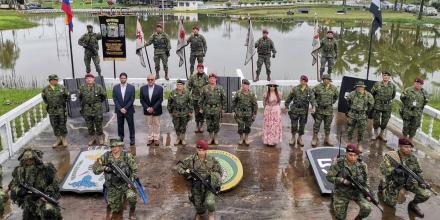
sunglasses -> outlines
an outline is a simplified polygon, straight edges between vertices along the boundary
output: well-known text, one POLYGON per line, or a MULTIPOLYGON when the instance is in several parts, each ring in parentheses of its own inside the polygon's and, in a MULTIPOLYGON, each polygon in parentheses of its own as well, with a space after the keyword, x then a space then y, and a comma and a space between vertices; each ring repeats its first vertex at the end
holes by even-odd
POLYGON ((277 87, 274 85, 270 85, 267 87, 277 87))
POLYGON ((147 81, 154 81, 154 79, 147 79, 147 81))

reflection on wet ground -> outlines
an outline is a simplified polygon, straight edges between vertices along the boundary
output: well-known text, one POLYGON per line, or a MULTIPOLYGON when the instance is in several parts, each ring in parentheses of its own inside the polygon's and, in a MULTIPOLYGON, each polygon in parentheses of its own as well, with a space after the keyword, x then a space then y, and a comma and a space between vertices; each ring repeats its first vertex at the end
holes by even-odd
MULTIPOLYGON (((220 135, 221 145, 213 148, 227 151, 234 154, 241 160, 244 170, 244 176, 240 184, 234 189, 223 194, 224 201, 218 201, 216 219, 331 219, 329 208, 330 196, 321 196, 304 150, 310 148, 312 118, 309 119, 304 140, 307 145, 303 148, 295 148, 288 145, 290 134, 290 121, 288 115, 283 115, 284 131, 282 143, 275 147, 265 147, 261 141, 262 114, 258 115, 251 134, 251 145, 247 147, 237 146, 238 137, 233 119, 228 114, 224 117, 220 135)), ((168 113, 162 116, 162 143, 160 147, 146 147, 146 127, 141 109, 137 109, 136 117, 136 147, 126 148, 136 154, 140 172, 141 181, 145 186, 151 201, 146 205, 138 201, 137 212, 138 219, 192 219, 194 211, 187 198, 187 183, 172 170, 176 162, 195 152, 194 144, 198 138, 207 137, 207 134, 194 134, 194 122, 189 123, 188 135, 189 145, 174 147, 175 136, 168 113)), ((53 162, 58 169, 58 175, 62 179, 66 174, 81 148, 86 146, 87 133, 82 118, 75 121, 69 119, 69 141, 72 145, 66 150, 53 150, 50 146, 54 140, 50 129, 48 129, 28 144, 41 149, 45 154, 45 160, 53 162)), ((105 219, 105 204, 101 194, 63 194, 61 205, 66 208, 63 212, 64 219, 105 219)), ((369 176, 372 188, 376 191, 381 176, 378 167, 384 153, 396 146, 397 138, 396 134, 389 134, 388 144, 366 141, 364 147, 364 159, 369 166, 369 176)), ((426 179, 434 185, 434 189, 439 190, 439 177, 437 170, 439 166, 439 154, 425 146, 417 146, 417 153, 426 179)), ((412 198, 412 194, 402 194, 395 210, 386 208, 383 215, 374 207, 369 219, 415 219, 407 211, 407 204, 412 198)), ((435 196, 420 206, 425 212, 425 219, 433 219, 440 214, 440 199, 435 196)), ((3 164, 5 186, 10 182, 12 170, 18 163, 15 157, 3 164)), ((105 118, 109 122, 104 131, 111 136, 117 135, 116 120, 109 112, 105 118)), ((21 210, 14 205, 7 219, 21 219, 21 210)), ((337 114, 333 128, 334 132, 345 123, 343 115, 337 114)), ((352 219, 357 215, 358 207, 351 202, 347 219, 352 219)), ((334 133, 332 137, 333 142, 338 141, 334 133)))

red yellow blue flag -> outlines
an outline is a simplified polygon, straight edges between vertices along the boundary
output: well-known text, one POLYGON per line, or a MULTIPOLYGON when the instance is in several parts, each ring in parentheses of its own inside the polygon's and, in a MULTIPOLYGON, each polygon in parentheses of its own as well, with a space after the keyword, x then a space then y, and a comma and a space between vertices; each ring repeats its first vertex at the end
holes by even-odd
POLYGON ((72 32, 73 32, 73 21, 72 23, 73 14, 72 9, 70 4, 70 0, 63 0, 62 2, 61 9, 66 15, 66 25, 70 26, 69 27, 69 31, 72 32))

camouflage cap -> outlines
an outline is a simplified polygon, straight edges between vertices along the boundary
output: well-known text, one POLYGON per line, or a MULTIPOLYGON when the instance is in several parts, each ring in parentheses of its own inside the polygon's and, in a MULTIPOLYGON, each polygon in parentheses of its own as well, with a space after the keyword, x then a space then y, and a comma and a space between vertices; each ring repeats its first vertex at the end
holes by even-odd
POLYGON ((388 71, 384 71, 383 70, 382 75, 386 75, 391 76, 391 72, 390 74, 388 71))
POLYGON ((328 74, 323 74, 321 78, 323 81, 325 79, 332 80, 330 75, 328 74))
POLYGON ((245 79, 242 79, 242 84, 249 85, 250 85, 250 84, 249 80, 245 79))
POLYGON ((30 148, 24 148, 20 155, 19 154, 18 160, 23 161, 21 160, 35 159, 37 161, 41 161, 43 154, 43 152, 39 150, 37 150, 30 148))
POLYGON ((56 74, 52 74, 48 76, 48 79, 49 81, 54 80, 58 80, 58 76, 56 74))
POLYGON ((364 87, 365 89, 366 86, 364 82, 365 81, 358 81, 355 86, 355 88, 360 87, 364 87))
POLYGON ((110 143, 110 147, 124 147, 124 142, 121 141, 120 138, 113 138, 109 139, 110 143))
POLYGON ((178 84, 185 84, 185 81, 183 80, 179 79, 175 82, 178 84))

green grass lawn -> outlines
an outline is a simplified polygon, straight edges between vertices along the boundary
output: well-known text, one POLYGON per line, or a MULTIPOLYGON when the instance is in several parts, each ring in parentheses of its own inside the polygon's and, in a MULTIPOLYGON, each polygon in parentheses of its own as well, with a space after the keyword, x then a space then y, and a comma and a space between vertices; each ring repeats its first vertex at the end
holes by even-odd
MULTIPOLYGON (((107 1, 103 1, 99 2, 98 0, 92 1, 86 1, 80 0, 82 1, 77 0, 79 1, 74 1, 71 5, 72 8, 75 9, 81 9, 100 8, 107 8, 109 7, 107 1)), ((61 3, 57 1, 53 2, 44 2, 42 6, 42 7, 49 8, 61 8, 61 3)), ((116 7, 119 7, 121 5, 116 5, 116 7)))
POLYGON ((35 96, 41 92, 41 88, 36 88, 34 89, 0 89, 0 116, 11 110, 35 96))
POLYGON ((8 10, 0 10, 0 30, 16 29, 29 28, 37 26, 37 24, 33 22, 30 21, 20 14, 14 11, 8 10))

